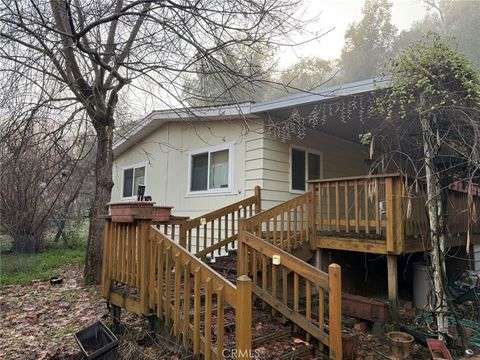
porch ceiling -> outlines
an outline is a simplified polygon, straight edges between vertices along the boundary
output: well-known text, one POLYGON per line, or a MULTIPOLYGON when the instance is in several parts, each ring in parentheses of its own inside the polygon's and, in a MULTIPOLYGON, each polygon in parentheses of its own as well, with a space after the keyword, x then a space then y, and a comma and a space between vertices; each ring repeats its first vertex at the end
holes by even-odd
POLYGON ((296 128, 299 121, 308 129, 313 129, 354 142, 359 142, 359 135, 373 129, 381 119, 373 112, 374 106, 374 94, 380 92, 382 87, 388 86, 388 81, 376 82, 369 80, 356 83, 347 88, 337 87, 326 89, 320 93, 298 94, 270 102, 251 105, 251 113, 261 115, 277 126, 286 126, 296 128))

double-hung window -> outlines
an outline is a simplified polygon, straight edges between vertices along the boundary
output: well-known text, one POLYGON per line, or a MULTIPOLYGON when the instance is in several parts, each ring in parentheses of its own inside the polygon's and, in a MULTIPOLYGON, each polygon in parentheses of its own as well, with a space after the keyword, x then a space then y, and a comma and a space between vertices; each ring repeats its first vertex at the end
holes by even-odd
POLYGON ((228 147, 216 147, 198 152, 192 153, 190 155, 189 162, 190 172, 189 193, 216 192, 229 192, 231 191, 232 154, 232 149, 229 145, 228 147))
POLYGON ((312 152, 306 150, 292 147, 291 152, 291 191, 306 191, 306 185, 307 181, 321 178, 321 154, 312 152))
POLYGON ((122 198, 129 198, 133 197, 137 195, 138 187, 140 185, 145 185, 145 177, 146 173, 144 164, 136 166, 128 167, 123 169, 123 181, 122 198))

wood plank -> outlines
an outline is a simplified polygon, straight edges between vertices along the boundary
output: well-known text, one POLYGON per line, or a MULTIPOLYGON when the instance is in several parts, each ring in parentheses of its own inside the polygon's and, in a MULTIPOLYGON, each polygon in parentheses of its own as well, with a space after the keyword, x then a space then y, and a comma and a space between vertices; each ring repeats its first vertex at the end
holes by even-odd
POLYGON ((345 217, 345 231, 348 232, 350 231, 350 227, 349 210, 349 187, 348 182, 344 182, 344 197, 345 217))
POLYGON ((165 272, 164 271, 164 257, 165 259, 164 250, 164 241, 158 241, 157 251, 158 251, 157 261, 158 261, 157 265, 158 271, 157 294, 157 316, 159 319, 163 319, 163 298, 164 288, 163 288, 165 272))
POLYGON ((182 326, 183 344, 184 348, 189 348, 189 328, 190 324, 189 321, 190 317, 191 297, 192 299, 191 292, 191 262, 187 261, 184 266, 184 270, 183 277, 184 279, 183 284, 184 288, 183 297, 183 319, 182 326))
POLYGON ((246 360, 251 358, 250 353, 252 346, 252 282, 247 276, 243 275, 237 278, 237 301, 235 309, 236 309, 236 345, 238 353, 237 359, 246 360))
POLYGON ((379 254, 387 254, 387 249, 385 241, 379 240, 358 239, 354 238, 343 238, 331 237, 317 236, 314 245, 315 247, 320 248, 343 250, 349 251, 364 252, 379 254))
POLYGON ((173 331, 175 336, 179 336, 181 326, 180 319, 181 306, 180 299, 180 292, 182 285, 182 276, 183 270, 181 265, 181 261, 180 252, 177 252, 174 256, 175 271, 174 274, 174 302, 173 304, 174 308, 174 312, 173 331))
POLYGON ((370 232, 369 215, 369 181, 365 181, 364 184, 364 203, 365 211, 364 209, 365 225, 365 232, 368 234, 370 232))
POLYGON ((341 282, 341 269, 339 265, 335 264, 331 264, 329 267, 329 301, 328 305, 329 309, 329 355, 330 359, 342 359, 342 313, 341 282))
POLYGON ((266 256, 270 258, 274 255, 280 255, 281 259, 281 264, 291 270, 296 272, 303 277, 315 282, 323 287, 328 287, 328 283, 326 274, 320 271, 311 265, 280 249, 266 242, 265 242, 251 234, 247 233, 243 239, 245 244, 266 256))
POLYGON ((385 180, 385 186, 386 208, 386 222, 387 220, 386 229, 386 233, 387 253, 393 253, 395 252, 394 225, 395 214, 394 213, 393 188, 393 181, 390 177, 385 180))
POLYGON ((328 335, 323 331, 318 328, 311 322, 307 321, 305 317, 298 312, 294 311, 284 304, 276 299, 271 297, 269 293, 256 286, 253 286, 253 293, 264 301, 274 309, 296 324, 301 328, 323 343, 328 346, 329 342, 328 335))
POLYGON ((336 226, 336 231, 339 232, 340 232, 340 215, 339 196, 339 183, 337 180, 335 183, 335 208, 336 226))
POLYGON ((208 360, 212 359, 211 347, 212 343, 212 280, 210 277, 206 279, 204 287, 205 289, 205 320, 204 325, 205 325, 204 329, 205 343, 205 359, 208 360))
POLYGON ((194 320, 193 327, 194 331, 193 336, 193 351, 195 355, 200 355, 200 324, 201 320, 200 318, 201 306, 200 301, 201 303, 201 272, 199 267, 194 272, 194 320))
POLYGON ((387 262, 388 284, 388 294, 389 300, 392 319, 393 319, 396 324, 399 320, 399 313, 398 290, 398 278, 397 259, 396 255, 387 255, 387 262))
POLYGON ((217 305, 216 316, 217 336, 216 345, 217 353, 223 351, 224 347, 224 330, 225 332, 224 325, 224 296, 223 294, 224 290, 224 286, 221 286, 217 291, 217 305))
MULTIPOLYGON (((305 281, 305 287, 306 315, 307 321, 310 321, 312 317, 311 316, 312 309, 311 302, 311 298, 312 294, 311 289, 311 283, 307 278, 305 281)), ((307 341, 310 341, 310 334, 307 334, 307 341)))
POLYGON ((359 211, 359 200, 358 183, 356 180, 354 183, 354 194, 355 214, 355 232, 358 233, 359 233, 359 224, 360 220, 359 211))

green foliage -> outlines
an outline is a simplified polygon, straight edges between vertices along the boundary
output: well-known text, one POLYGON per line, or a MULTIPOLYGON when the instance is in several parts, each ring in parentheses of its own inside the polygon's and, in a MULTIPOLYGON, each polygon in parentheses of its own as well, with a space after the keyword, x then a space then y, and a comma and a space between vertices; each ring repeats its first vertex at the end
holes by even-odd
POLYGON ((48 249, 43 253, 31 255, 27 254, 2 254, 0 261, 0 286, 15 284, 26 284, 33 280, 45 280, 56 274, 57 269, 66 264, 83 264, 85 257, 85 249, 76 248, 78 249, 48 249))
POLYGON ((392 85, 386 96, 379 101, 379 105, 386 116, 387 120, 393 120, 398 115, 402 120, 411 114, 432 115, 439 119, 447 119, 450 111, 478 107, 480 103, 480 84, 478 74, 466 57, 453 48, 444 40, 436 36, 431 36, 428 40, 431 46, 424 41, 415 42, 406 50, 401 53, 398 58, 394 60, 389 70, 392 75, 392 85))
POLYGON ((0 237, 2 249, 5 252, 0 255, 0 285, 3 286, 13 284, 26 284, 33 280, 45 280, 56 274, 57 269, 66 264, 84 264, 87 238, 88 238, 88 221, 76 226, 71 225, 66 227, 66 235, 68 239, 68 247, 65 246, 65 242, 61 242, 55 243, 53 240, 54 234, 50 234, 47 238, 46 248, 44 252, 37 254, 28 254, 4 253, 12 247, 11 240, 4 236, 0 237))
POLYGON ((359 22, 350 24, 345 34, 345 44, 341 56, 344 82, 366 79, 376 76, 383 67, 386 61, 392 56, 396 38, 397 29, 391 22, 391 11, 392 3, 386 0, 366 0, 362 9, 363 19, 359 22))

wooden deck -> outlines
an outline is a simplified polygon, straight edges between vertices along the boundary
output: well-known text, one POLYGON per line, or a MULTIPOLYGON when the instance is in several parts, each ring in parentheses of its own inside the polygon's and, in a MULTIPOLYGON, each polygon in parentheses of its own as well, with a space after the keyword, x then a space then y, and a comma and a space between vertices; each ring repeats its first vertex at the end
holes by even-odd
MULTIPOLYGON (((159 224, 145 219, 135 219, 130 223, 117 222, 107 219, 103 260, 102 295, 112 304, 143 315, 153 315, 162 320, 163 327, 196 355, 202 354, 206 359, 221 359, 225 336, 226 307, 234 310, 236 327, 234 341, 236 349, 245 355, 237 358, 248 358, 247 354, 252 348, 252 293, 303 331, 311 338, 328 347, 331 359, 342 359, 341 296, 341 268, 335 264, 329 264, 328 272, 321 271, 321 250, 326 249, 385 254, 387 258, 388 292, 393 316, 398 313, 397 257, 403 254, 428 250, 429 225, 425 209, 426 193, 417 186, 413 192, 404 179, 396 174, 311 181, 306 193, 265 211, 261 211, 261 192, 257 186, 254 196, 194 219, 173 218, 168 222, 159 224), (204 263, 204 259, 224 255, 237 249, 237 277, 235 285, 204 263), (312 256, 312 249, 316 252, 317 268, 306 262, 312 256), (305 309, 299 309, 300 298, 305 301, 305 309), (287 279, 291 275, 294 284, 288 284, 287 279), (310 257, 299 255, 306 250, 310 257)), ((480 237, 480 217, 471 222, 468 215, 478 208, 480 216, 480 195, 473 196, 469 204, 466 193, 457 188, 448 191, 447 246, 466 245, 468 232, 472 244, 478 242, 480 237)))
MULTIPOLYGON (((400 255, 402 254, 429 250, 431 246, 428 241, 429 233, 429 224, 425 207, 426 199, 425 191, 420 187, 406 186, 406 180, 397 174, 320 180, 310 182, 310 191, 314 199, 310 210, 314 215, 314 230, 311 240, 312 248, 331 249, 382 254, 400 255)), ((449 234, 446 240, 446 247, 467 245, 467 232, 470 231, 471 243, 478 243, 480 239, 480 211, 476 220, 470 223, 468 219, 469 208, 466 193, 456 190, 447 190, 447 230, 449 234)), ((473 208, 480 209, 480 197, 473 196, 473 208)))

